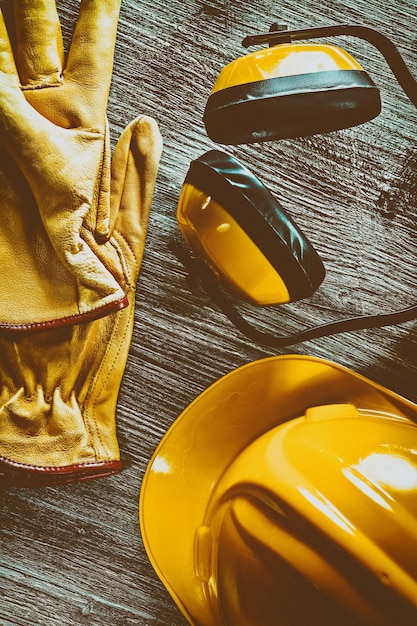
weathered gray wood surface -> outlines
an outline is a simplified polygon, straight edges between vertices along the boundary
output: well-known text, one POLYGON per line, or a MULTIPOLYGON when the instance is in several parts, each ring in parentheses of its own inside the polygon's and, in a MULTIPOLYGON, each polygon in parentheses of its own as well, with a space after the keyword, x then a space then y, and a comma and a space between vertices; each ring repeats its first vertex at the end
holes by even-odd
MULTIPOLYGON (((156 445, 183 408, 212 382, 238 365, 276 352, 256 346, 238 334, 201 292, 191 292, 182 268, 166 247, 177 228, 175 213, 180 188, 190 161, 213 146, 205 134, 201 115, 213 81, 224 64, 244 52, 240 42, 245 35, 266 30, 274 19, 285 21, 291 28, 349 22, 373 26, 392 38, 417 77, 416 3, 402 0, 387 3, 374 0, 305 0, 301 2, 262 0, 123 0, 109 112, 113 143, 124 126, 141 111, 157 117, 164 140, 164 149, 137 296, 134 337, 118 404, 118 432, 125 469, 118 477, 58 488, 12 490, 0 495, 0 624, 30 626, 173 626, 186 623, 150 566, 141 542, 137 513, 139 492, 145 468, 156 445)), ((409 305, 416 300, 417 239, 415 231, 417 200, 417 113, 395 81, 378 51, 363 42, 351 39, 336 42, 351 51, 382 89, 383 111, 377 119, 362 126, 321 137, 236 148, 230 150, 270 186, 322 255, 327 269, 326 281, 311 300, 265 311, 241 307, 260 326, 286 333, 340 316, 389 310, 409 305)), ((417 337, 415 322, 394 328, 358 332, 309 342, 283 351, 328 358, 349 367, 416 401, 417 337)), ((58 4, 67 40, 78 11, 78 0, 61 0, 58 4)))

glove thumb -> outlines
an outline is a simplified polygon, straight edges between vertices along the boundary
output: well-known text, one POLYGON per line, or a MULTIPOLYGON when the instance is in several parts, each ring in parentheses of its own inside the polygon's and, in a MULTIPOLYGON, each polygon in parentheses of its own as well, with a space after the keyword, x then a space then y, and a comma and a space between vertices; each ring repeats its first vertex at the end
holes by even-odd
POLYGON ((162 140, 157 123, 153 118, 146 116, 140 116, 131 122, 122 133, 115 148, 111 165, 111 187, 110 212, 107 239, 116 232, 121 235, 128 245, 136 261, 136 271, 138 272, 143 252, 149 216, 162 149, 162 140))

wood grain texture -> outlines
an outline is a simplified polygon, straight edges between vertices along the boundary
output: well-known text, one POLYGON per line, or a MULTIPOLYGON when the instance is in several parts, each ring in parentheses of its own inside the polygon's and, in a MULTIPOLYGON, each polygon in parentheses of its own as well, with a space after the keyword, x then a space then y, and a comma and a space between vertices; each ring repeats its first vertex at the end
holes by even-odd
MULTIPOLYGON (((118 404, 118 434, 125 469, 119 476, 58 488, 11 490, 0 495, 0 626, 179 626, 186 623, 151 567, 142 544, 138 520, 138 500, 143 474, 156 446, 182 409, 211 383, 237 366, 278 352, 305 354, 334 360, 417 402, 417 323, 325 338, 277 351, 257 346, 240 335, 201 291, 190 289, 184 270, 166 246, 177 232, 176 207, 180 189, 190 161, 215 145, 205 135, 202 116, 209 91, 222 66, 245 52, 240 43, 244 35, 265 31, 276 19, 296 28, 347 22, 373 26, 392 38, 417 77, 416 3, 399 0, 385 3, 374 0, 304 0, 300 2, 261 0, 123 0, 108 115, 114 144, 123 127, 140 112, 156 117, 165 142, 136 301, 134 334, 118 404)), ((359 40, 336 41, 354 55, 381 88, 383 108, 380 117, 359 127, 323 136, 227 149, 268 185, 318 250, 328 271, 324 283, 310 300, 277 308, 256 309, 237 303, 241 311, 261 328, 287 334, 311 325, 353 315, 406 307, 416 301, 417 115, 376 49, 359 40)), ((78 9, 78 0, 58 0, 65 38, 68 43, 78 9)))

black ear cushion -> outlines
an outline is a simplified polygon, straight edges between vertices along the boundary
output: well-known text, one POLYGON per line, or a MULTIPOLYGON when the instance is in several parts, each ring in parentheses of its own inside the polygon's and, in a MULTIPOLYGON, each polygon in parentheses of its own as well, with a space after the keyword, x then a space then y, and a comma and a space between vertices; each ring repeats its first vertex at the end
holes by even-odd
POLYGON ((324 133, 361 124, 378 116, 381 110, 380 92, 368 75, 364 70, 333 70, 327 71, 268 79, 246 83, 216 91, 209 96, 203 117, 207 134, 213 141, 223 144, 239 144, 305 136, 324 133))
POLYGON ((325 271, 322 261, 312 245, 268 189, 245 167, 232 156, 217 150, 211 150, 192 162, 184 182, 189 183, 211 197, 227 211, 258 247, 283 279, 289 292, 291 300, 298 300, 311 296, 324 279, 325 271))

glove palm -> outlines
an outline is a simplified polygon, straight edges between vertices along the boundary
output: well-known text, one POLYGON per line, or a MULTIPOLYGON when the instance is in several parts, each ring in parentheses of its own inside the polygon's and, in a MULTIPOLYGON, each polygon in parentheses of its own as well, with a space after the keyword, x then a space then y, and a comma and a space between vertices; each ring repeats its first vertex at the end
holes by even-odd
MULTIPOLYGON (((0 327, 33 328, 74 322, 78 319, 92 319, 127 306, 127 292, 135 286, 124 261, 124 252, 111 235, 119 205, 122 188, 111 188, 109 136, 106 121, 106 109, 111 77, 119 2, 83 1, 67 61, 64 66, 62 38, 54 3, 49 0, 34 3, 27 0, 15 1, 16 45, 13 53, 4 20, 0 20, 0 225, 0 263, 9 270, 0 276, 0 327), (19 291, 19 306, 10 306, 19 291)), ((137 240, 136 233, 124 232, 128 247, 137 240)))

